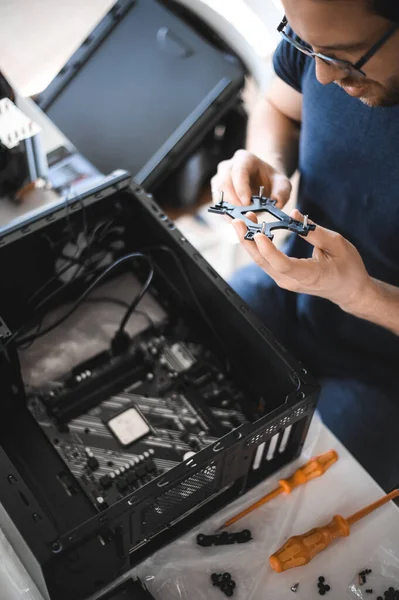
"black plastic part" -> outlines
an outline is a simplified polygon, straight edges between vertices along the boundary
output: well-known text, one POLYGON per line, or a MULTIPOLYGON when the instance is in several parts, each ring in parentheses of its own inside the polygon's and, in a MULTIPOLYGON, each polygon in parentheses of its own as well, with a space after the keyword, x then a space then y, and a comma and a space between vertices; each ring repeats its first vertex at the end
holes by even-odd
POLYGON ((218 546, 225 545, 229 545, 237 543, 241 544, 246 543, 252 540, 252 535, 250 530, 242 530, 244 531, 231 533, 226 531, 219 534, 211 535, 197 534, 197 544, 203 547, 209 547, 213 545, 218 546))
POLYGON ((257 233, 262 233, 272 240, 274 236, 271 232, 274 230, 282 229, 290 231, 303 237, 307 236, 309 232, 315 230, 316 226, 312 224, 305 225, 299 221, 291 218, 290 216, 276 207, 276 201, 262 196, 253 196, 251 204, 244 206, 238 206, 228 203, 221 199, 218 204, 209 208, 208 211, 214 214, 226 215, 233 219, 239 219, 243 221, 247 227, 247 232, 244 239, 252 241, 257 233), (245 216, 249 212, 257 213, 262 212, 268 212, 279 220, 272 223, 264 222, 261 224, 255 224, 250 219, 245 216))

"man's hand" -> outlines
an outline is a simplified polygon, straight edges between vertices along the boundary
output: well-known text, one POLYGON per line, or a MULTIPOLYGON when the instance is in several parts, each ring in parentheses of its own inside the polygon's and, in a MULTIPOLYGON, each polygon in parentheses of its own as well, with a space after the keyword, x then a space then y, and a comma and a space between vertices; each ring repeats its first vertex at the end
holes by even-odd
POLYGON ((252 194, 258 194, 260 186, 264 186, 264 195, 277 201, 277 205, 280 209, 288 202, 291 191, 291 184, 288 178, 284 175, 278 172, 271 166, 253 154, 245 150, 240 150, 235 153, 232 159, 221 162, 218 167, 217 174, 211 179, 211 187, 214 198, 218 198, 220 191, 224 191, 224 199, 228 202, 237 205, 250 205, 252 194))
MULTIPOLYGON (((239 220, 234 220, 233 225, 241 242, 255 262, 276 282, 279 287, 295 292, 318 296, 334 302, 347 312, 353 312, 356 305, 371 286, 373 281, 367 272, 361 257, 355 247, 342 236, 334 232, 318 226, 304 239, 314 247, 312 258, 306 259, 291 258, 282 253, 264 234, 256 234, 253 242, 243 240, 247 229, 244 223, 239 220)), ((290 215, 295 219, 303 221, 303 216, 295 209, 290 215)), ((254 222, 258 222, 254 213, 247 214, 254 222)))

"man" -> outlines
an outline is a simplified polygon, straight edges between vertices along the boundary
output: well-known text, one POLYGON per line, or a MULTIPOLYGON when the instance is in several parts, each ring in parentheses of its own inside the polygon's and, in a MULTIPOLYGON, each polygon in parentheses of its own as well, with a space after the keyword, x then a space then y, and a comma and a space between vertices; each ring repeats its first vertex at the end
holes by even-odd
POLYGON ((250 118, 247 151, 241 150, 230 160, 221 163, 212 182, 212 191, 223 190, 227 201, 248 204, 260 186, 283 207, 289 199, 291 188, 289 178, 298 166, 301 176, 297 210, 292 215, 300 220, 307 213, 317 228, 305 239, 292 235, 282 252, 260 233, 253 242, 243 240, 247 227, 240 221, 233 222, 238 236, 255 262, 234 277, 232 284, 274 333, 319 379, 322 385, 319 408, 325 422, 382 485, 388 489, 399 482, 399 445, 396 440, 399 421, 399 30, 399 5, 391 0, 283 0, 286 16, 279 29, 284 38, 274 56, 275 81, 250 118))

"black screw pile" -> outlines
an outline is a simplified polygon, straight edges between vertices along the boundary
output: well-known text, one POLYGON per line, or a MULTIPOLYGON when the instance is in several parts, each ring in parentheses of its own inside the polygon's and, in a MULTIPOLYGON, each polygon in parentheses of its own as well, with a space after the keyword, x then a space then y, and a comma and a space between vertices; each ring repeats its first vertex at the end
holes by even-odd
POLYGON ((226 572, 222 574, 213 573, 211 576, 211 580, 213 585, 219 587, 224 594, 228 597, 233 596, 236 585, 235 581, 232 578, 231 573, 226 572))
POLYGON ((324 595, 331 590, 329 585, 325 583, 325 577, 321 576, 318 579, 318 583, 319 595, 325 596, 324 595))

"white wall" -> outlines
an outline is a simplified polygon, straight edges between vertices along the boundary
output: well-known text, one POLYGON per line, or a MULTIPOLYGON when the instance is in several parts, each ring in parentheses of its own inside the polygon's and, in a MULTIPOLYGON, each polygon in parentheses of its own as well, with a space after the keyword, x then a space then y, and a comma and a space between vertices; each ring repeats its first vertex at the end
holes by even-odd
MULTIPOLYGON (((23 95, 32 95, 44 89, 109 8, 114 4, 114 0, 0 0, 0 67, 11 79, 23 95)), ((269 78, 267 60, 278 39, 276 30, 281 14, 278 0, 178 0, 189 6, 215 27, 226 40, 234 46, 246 62, 262 87, 269 78)))

